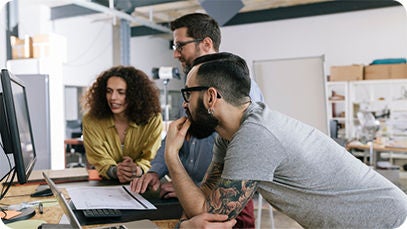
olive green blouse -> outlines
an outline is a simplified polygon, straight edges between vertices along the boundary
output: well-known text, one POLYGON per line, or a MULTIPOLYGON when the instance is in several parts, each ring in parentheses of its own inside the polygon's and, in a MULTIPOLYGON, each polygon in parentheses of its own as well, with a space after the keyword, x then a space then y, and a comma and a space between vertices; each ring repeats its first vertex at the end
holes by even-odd
POLYGON ((109 167, 122 161, 124 156, 128 156, 132 158, 135 163, 146 173, 150 167, 150 162, 155 156, 157 151, 161 145, 161 135, 163 128, 163 123, 161 114, 158 114, 150 119, 146 125, 141 126, 131 122, 126 132, 124 143, 124 145, 122 146, 117 132, 114 123, 113 117, 105 119, 96 119, 87 114, 86 113, 82 120, 83 124, 83 137, 88 163, 94 166, 101 176, 110 179, 107 173, 109 167))

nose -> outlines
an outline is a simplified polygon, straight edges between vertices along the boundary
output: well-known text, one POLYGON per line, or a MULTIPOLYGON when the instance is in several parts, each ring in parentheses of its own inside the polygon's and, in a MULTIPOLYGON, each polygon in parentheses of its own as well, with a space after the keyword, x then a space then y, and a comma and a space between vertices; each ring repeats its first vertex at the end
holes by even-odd
POLYGON ((184 101, 183 102, 182 106, 185 110, 186 109, 188 108, 188 104, 190 104, 184 101))
POLYGON ((182 55, 181 54, 179 51, 175 50, 173 52, 173 56, 174 58, 178 58, 182 55))
POLYGON ((112 100, 113 99, 116 99, 118 96, 118 92, 117 91, 113 91, 111 95, 112 100))

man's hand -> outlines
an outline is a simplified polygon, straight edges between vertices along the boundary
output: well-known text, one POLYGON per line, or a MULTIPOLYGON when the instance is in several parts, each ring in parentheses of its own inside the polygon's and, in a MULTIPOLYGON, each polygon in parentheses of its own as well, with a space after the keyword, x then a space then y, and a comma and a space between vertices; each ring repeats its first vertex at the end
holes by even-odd
POLYGON ((196 216, 191 218, 191 219, 184 221, 180 224, 180 228, 186 228, 184 229, 190 228, 203 229, 214 228, 216 229, 231 228, 236 224, 236 220, 234 219, 227 221, 228 217, 227 215, 223 215, 206 213, 202 213, 202 214, 196 216))
POLYGON ((173 198, 177 198, 176 193, 174 188, 172 182, 169 182, 161 184, 160 195, 161 198, 166 198, 164 199, 173 198))
POLYGON ((166 141, 165 148, 166 146, 165 155, 166 157, 168 153, 174 154, 173 153, 179 154, 178 153, 183 144, 185 139, 187 136, 187 131, 190 125, 190 121, 185 117, 183 117, 179 119, 172 122, 171 123, 168 128, 166 137, 166 141))
POLYGON ((117 168, 117 176, 119 180, 121 183, 125 183, 129 182, 136 176, 140 176, 142 175, 142 171, 133 161, 131 157, 125 156, 122 162, 118 163, 117 168))
POLYGON ((160 186, 160 182, 158 174, 154 172, 150 172, 145 174, 139 178, 134 178, 131 183, 130 185, 131 191, 138 193, 143 193, 148 189, 146 188, 151 187, 153 191, 157 191, 158 190, 160 186))

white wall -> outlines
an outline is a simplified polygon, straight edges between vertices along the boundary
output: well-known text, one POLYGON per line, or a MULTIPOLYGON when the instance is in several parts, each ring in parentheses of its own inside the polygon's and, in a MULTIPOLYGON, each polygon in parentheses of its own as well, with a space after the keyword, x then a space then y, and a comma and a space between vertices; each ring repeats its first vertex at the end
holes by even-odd
POLYGON ((30 35, 30 36, 38 34, 47 33, 52 31, 52 22, 49 20, 50 16, 50 8, 44 5, 40 4, 36 1, 30 0, 18 0, 18 4, 19 12, 18 10, 19 22, 19 35, 21 39, 25 35, 30 35))
MULTIPOLYGON (((221 51, 231 52, 243 56, 251 69, 253 61, 316 56, 325 55, 325 74, 329 75, 329 67, 334 65, 369 64, 375 59, 390 58, 407 58, 407 18, 405 8, 401 6, 368 10, 292 19, 232 26, 222 27, 222 36, 221 51)), ((133 64, 147 71, 155 63, 162 63, 168 50, 164 39, 150 36, 132 38, 132 51, 131 60, 133 64), (164 48, 157 50, 158 44, 164 48), (140 47, 139 53, 135 51, 140 47)), ((172 51, 168 55, 168 64, 172 61, 172 51)))
POLYGON ((245 58, 250 66, 254 60, 265 60, 326 55, 326 66, 325 71, 328 75, 330 65, 369 64, 373 59, 407 57, 407 21, 406 12, 403 7, 390 7, 380 9, 360 11, 302 18, 227 27, 222 28, 222 38, 221 50, 236 53, 245 58))
MULTIPOLYGON (((326 55, 326 74, 328 74, 330 65, 344 65, 356 63, 369 64, 373 59, 384 58, 407 57, 407 21, 405 9, 401 6, 377 9, 302 18, 224 27, 222 29, 222 38, 221 51, 229 51, 240 55, 245 58, 251 67, 253 60, 261 60, 326 55)), ((93 17, 80 17, 57 20, 53 22, 48 21, 49 13, 43 6, 36 6, 32 0, 20 0, 20 33, 32 35, 41 33, 52 32, 65 36, 68 42, 67 61, 63 68, 64 79, 65 85, 82 86, 88 86, 101 71, 112 66, 112 26, 111 21, 94 21, 93 17)), ((168 46, 168 40, 158 36, 146 36, 131 38, 131 64, 150 74, 152 67, 161 66, 178 66, 177 62, 172 59, 172 52, 168 46)), ((0 64, 4 63, 3 57, 4 51, 0 56, 0 64)), ((169 83, 178 86, 179 81, 169 83)))
POLYGON ((76 17, 53 21, 53 32, 66 37, 67 41, 67 61, 63 66, 64 84, 72 86, 89 86, 97 76, 101 72, 111 67, 113 63, 113 57, 112 24, 111 20, 95 21, 93 17, 76 17))
MULTIPOLYGON (((169 43, 170 38, 164 38, 160 36, 144 36, 142 37, 136 37, 131 39, 131 44, 130 59, 132 64, 137 68, 141 69, 149 75, 151 75, 152 68, 155 67, 167 66, 178 67, 180 71, 183 71, 178 61, 173 58, 173 50, 169 48, 169 43)), ((184 86, 184 81, 182 76, 182 80, 178 80, 174 79, 169 81, 168 88, 180 88, 184 86)), ((157 85, 162 89, 162 81, 156 80, 157 85)), ((172 38, 172 34, 170 37, 172 38)))

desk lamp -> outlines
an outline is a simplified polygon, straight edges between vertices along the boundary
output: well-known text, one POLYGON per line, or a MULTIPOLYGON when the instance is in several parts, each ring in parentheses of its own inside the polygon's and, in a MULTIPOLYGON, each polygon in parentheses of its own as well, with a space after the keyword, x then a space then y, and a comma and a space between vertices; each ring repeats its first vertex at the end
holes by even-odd
POLYGON ((380 121, 376 120, 372 113, 367 111, 359 111, 357 114, 358 119, 360 123, 360 133, 361 135, 359 140, 363 143, 365 144, 369 144, 370 148, 369 147, 370 165, 374 167, 376 166, 376 158, 373 151, 373 141, 380 126, 380 121))

